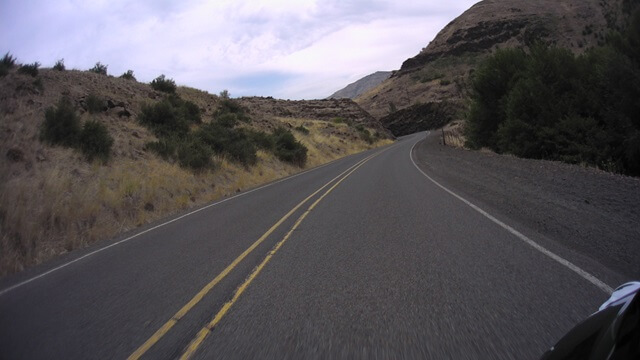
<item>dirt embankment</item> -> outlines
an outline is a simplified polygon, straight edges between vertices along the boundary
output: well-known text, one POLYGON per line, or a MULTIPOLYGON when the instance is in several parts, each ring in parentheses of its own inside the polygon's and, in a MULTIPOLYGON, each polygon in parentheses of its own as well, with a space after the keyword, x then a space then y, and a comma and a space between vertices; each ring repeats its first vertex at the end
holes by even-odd
POLYGON ((440 133, 434 133, 416 147, 416 159, 429 174, 459 194, 491 212, 502 215, 573 251, 593 260, 618 273, 625 279, 639 279, 640 273, 640 179, 613 174, 595 169, 549 161, 523 159, 488 152, 472 151, 441 145, 440 133))

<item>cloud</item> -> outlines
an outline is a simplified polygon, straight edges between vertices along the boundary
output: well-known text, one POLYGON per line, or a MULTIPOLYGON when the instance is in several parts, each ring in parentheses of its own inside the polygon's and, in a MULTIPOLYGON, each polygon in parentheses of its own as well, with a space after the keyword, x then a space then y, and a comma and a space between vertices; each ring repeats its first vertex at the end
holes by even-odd
POLYGON ((0 51, 11 51, 22 62, 38 61, 49 67, 59 58, 64 58, 68 68, 88 69, 97 61, 109 65, 109 73, 117 75, 129 69, 134 70, 139 81, 149 81, 161 73, 173 78, 180 84, 196 87, 213 92, 228 88, 233 95, 262 95, 295 99, 324 97, 362 76, 378 70, 397 69, 406 58, 416 55, 436 34, 438 30, 471 5, 474 1, 443 2, 439 1, 347 1, 279 0, 161 1, 153 0, 130 2, 121 0, 95 1, 64 0, 53 2, 41 0, 25 1, 5 0, 0 5, 0 51))

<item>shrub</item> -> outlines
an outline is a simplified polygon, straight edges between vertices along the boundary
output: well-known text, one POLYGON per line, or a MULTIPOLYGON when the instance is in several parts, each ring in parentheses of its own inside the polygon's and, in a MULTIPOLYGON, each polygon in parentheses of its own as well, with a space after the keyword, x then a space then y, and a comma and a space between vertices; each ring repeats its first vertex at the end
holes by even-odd
POLYGON ((93 68, 89 69, 90 72, 92 72, 103 75, 107 75, 107 69, 108 65, 104 65, 99 62, 97 62, 93 68))
POLYGON ((136 79, 132 70, 128 70, 120 76, 120 78, 136 81, 136 79))
POLYGON ((245 130, 248 136, 257 148, 269 151, 274 151, 275 147, 275 138, 269 134, 262 131, 252 130, 245 130))
POLYGON ((111 152, 111 148, 114 141, 110 135, 106 126, 99 122, 94 120, 88 120, 84 125, 79 136, 79 147, 82 152, 89 161, 97 158, 105 162, 109 159, 111 152))
POLYGON ((144 105, 139 117, 139 122, 153 131, 156 136, 160 138, 165 137, 184 137, 189 131, 189 125, 187 121, 178 109, 167 98, 153 105, 144 105))
POLYGON ((332 121, 335 124, 339 124, 346 123, 346 120, 344 118, 340 117, 335 117, 337 118, 333 118, 332 121))
POLYGON ((368 144, 372 144, 374 141, 373 136, 372 138, 371 134, 368 129, 364 129, 364 128, 360 131, 359 131, 361 139, 368 143, 368 144))
POLYGON ((178 144, 177 152, 179 164, 183 167, 198 170, 205 169, 211 165, 211 149, 198 138, 196 137, 190 137, 192 138, 186 139, 178 144))
POLYGON ((242 129, 237 129, 225 127, 217 123, 210 123, 202 126, 198 131, 196 135, 202 142, 210 147, 214 152, 228 156, 230 160, 242 164, 246 166, 255 164, 257 161, 256 147, 249 134, 242 129))
POLYGON ((228 128, 232 128, 236 126, 238 123, 238 119, 237 115, 230 113, 227 113, 223 114, 217 118, 217 123, 224 127, 228 128))
POLYGON ((308 135, 310 132, 308 128, 307 128, 302 125, 296 127, 293 129, 303 134, 308 135))
POLYGON ((86 108, 87 106, 87 111, 92 114, 98 113, 106 110, 105 101, 96 95, 92 93, 87 96, 85 100, 86 108))
POLYGON ((185 121, 190 123, 199 124, 202 122, 201 117, 201 111, 199 107, 193 102, 182 99, 178 96, 174 94, 170 96, 169 95, 168 100, 172 105, 179 113, 179 116, 183 117, 185 121))
POLYGON ((219 97, 226 100, 229 99, 230 99, 230 95, 229 91, 225 89, 226 90, 222 90, 219 94, 219 97))
POLYGON ((277 128, 273 134, 275 145, 274 154, 282 161, 288 162, 298 166, 302 167, 306 164, 307 156, 307 149, 304 145, 297 141, 291 132, 283 128, 277 128))
POLYGON ((172 79, 166 79, 164 73, 153 80, 150 85, 154 89, 158 91, 164 92, 172 94, 175 93, 176 89, 176 85, 174 80, 172 79))
POLYGON ((40 63, 39 62, 35 62, 31 64, 24 64, 19 67, 18 72, 22 74, 31 75, 29 76, 36 77, 38 74, 38 69, 40 65, 40 63))
POLYGON ((235 101, 227 98, 221 101, 215 114, 216 117, 225 115, 226 114, 234 114, 238 121, 247 122, 251 121, 245 108, 243 107, 235 101))
POLYGON ((61 71, 65 71, 66 69, 64 63, 64 59, 58 59, 53 67, 54 70, 61 71))
POLYGON ((176 143, 170 139, 161 139, 158 141, 148 142, 144 145, 144 149, 151 151, 157 154, 166 160, 174 158, 176 151, 176 143))
POLYGON ((0 61, 0 65, 5 67, 9 69, 14 67, 16 62, 16 58, 12 56, 9 52, 7 52, 0 61))
POLYGON ((51 107, 46 110, 45 115, 45 120, 41 128, 40 139, 45 142, 49 143, 53 145, 74 146, 77 142, 80 131, 80 122, 75 112, 71 101, 64 96, 59 102, 56 108, 51 107))

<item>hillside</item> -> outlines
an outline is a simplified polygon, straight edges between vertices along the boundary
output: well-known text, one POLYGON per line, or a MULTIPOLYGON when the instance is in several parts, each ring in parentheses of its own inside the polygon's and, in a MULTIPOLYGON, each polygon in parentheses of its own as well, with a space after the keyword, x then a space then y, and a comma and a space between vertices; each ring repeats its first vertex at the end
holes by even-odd
POLYGON ((378 71, 374 73, 366 76, 348 85, 344 88, 335 92, 335 93, 328 97, 330 99, 338 99, 345 98, 354 99, 366 92, 376 87, 391 76, 392 72, 388 71, 378 71))
POLYGON ((249 99, 229 100, 194 89, 178 87, 173 98, 146 84, 87 71, 39 69, 36 77, 20 73, 13 67, 0 77, 0 236, 0 276, 15 272, 63 253, 118 234, 167 216, 356 152, 389 143, 379 123, 350 101, 340 101, 334 109, 334 101, 296 102, 289 107, 285 101, 277 101, 285 111, 279 114, 264 110, 259 101, 249 99), (94 122, 104 125, 114 142, 107 163, 96 160, 88 161, 80 151, 67 147, 50 145, 40 140, 46 109, 60 107, 62 97, 69 98, 72 110, 83 124, 94 122), (161 138, 157 129, 141 123, 142 114, 162 110, 161 104, 170 104, 165 116, 181 116, 183 110, 198 115, 198 120, 184 129, 189 133, 206 134, 203 129, 221 129, 238 138, 220 146, 234 146, 244 157, 238 158, 227 150, 215 152, 206 159, 208 166, 195 171, 179 164, 191 164, 203 145, 188 143, 183 147, 178 138, 161 138), (292 163, 260 146, 252 159, 253 145, 246 143, 254 137, 263 142, 272 138, 271 133, 282 127, 307 148, 305 162, 292 163), (236 125, 215 125, 229 120, 229 111, 242 113, 242 120, 236 125), (330 117, 351 119, 355 122, 333 121, 330 117), (171 110, 174 103, 192 105, 171 110), (177 141, 178 150, 166 150, 177 141), (322 105, 329 107, 323 115, 322 105))
MULTIPOLYGON (((395 111, 409 108, 410 113, 412 105, 428 103, 444 103, 439 107, 446 107, 450 113, 456 114, 465 108, 469 77, 481 61, 498 48, 526 47, 538 41, 567 48, 576 53, 581 53, 589 48, 603 43, 608 29, 618 27, 623 7, 629 1, 625 0, 600 1, 596 0, 549 0, 531 1, 509 0, 486 0, 478 3, 450 23, 416 56, 406 60, 398 71, 380 85, 356 98, 356 102, 372 115, 386 123, 396 123, 407 114, 389 115, 395 111)), ((421 129, 409 126, 404 128, 414 131, 421 129)), ((458 117, 454 115, 446 121, 458 117)))

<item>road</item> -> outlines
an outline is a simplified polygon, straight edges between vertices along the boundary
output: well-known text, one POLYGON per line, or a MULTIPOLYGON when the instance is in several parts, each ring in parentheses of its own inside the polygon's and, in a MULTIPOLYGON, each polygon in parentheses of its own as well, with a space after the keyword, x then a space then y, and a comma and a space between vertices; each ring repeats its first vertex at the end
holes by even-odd
POLYGON ((535 230, 512 223, 508 213, 490 213, 475 205, 472 198, 461 197, 444 182, 435 182, 421 164, 415 165, 414 146, 425 138, 425 132, 405 137, 389 147, 358 154, 180 216, 67 255, 0 281, 0 359, 183 358, 389 358, 404 357, 468 359, 535 359, 574 325, 588 316, 607 298, 608 288, 619 284, 601 282, 597 274, 612 272, 595 261, 587 261, 557 245, 537 242, 535 230))

